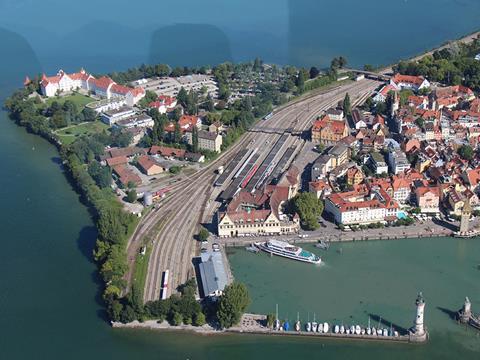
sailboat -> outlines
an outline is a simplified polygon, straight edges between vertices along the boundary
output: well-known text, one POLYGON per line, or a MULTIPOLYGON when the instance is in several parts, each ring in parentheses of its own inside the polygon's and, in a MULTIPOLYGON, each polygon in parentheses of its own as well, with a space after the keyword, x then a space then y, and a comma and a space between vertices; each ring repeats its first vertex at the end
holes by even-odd
POLYGON ((372 333, 370 321, 370 317, 369 316, 368 322, 368 326, 366 331, 367 335, 371 335, 372 333))
POLYGON ((314 319, 312 323, 312 332, 317 332, 318 328, 318 322, 317 324, 315 317, 316 319, 316 315, 314 312, 314 319))
POLYGON ((340 334, 344 334, 345 332, 345 328, 343 324, 343 320, 342 323, 340 327, 340 334))
POLYGON ((337 334, 339 333, 340 329, 339 325, 337 325, 339 324, 335 325, 334 329, 334 333, 337 334))
POLYGON ((299 332, 301 329, 301 324, 299 320, 299 314, 297 311, 297 320, 295 324, 295 331, 299 332))
POLYGON ((274 328, 277 332, 278 331, 280 330, 280 320, 278 318, 278 304, 276 304, 276 315, 275 319, 274 328))
POLYGON ((324 333, 328 333, 329 331, 329 325, 326 321, 323 325, 323 331, 324 333))
POLYGON ((311 324, 309 320, 309 313, 308 316, 308 321, 305 326, 307 332, 310 332, 311 330, 311 324))

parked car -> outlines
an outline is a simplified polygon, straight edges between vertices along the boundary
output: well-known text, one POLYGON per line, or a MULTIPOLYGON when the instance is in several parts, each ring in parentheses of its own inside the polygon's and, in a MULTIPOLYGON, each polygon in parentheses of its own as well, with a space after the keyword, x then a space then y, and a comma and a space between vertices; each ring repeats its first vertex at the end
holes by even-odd
POLYGON ((217 243, 213 243, 212 246, 213 251, 216 252, 220 251, 220 245, 217 243))

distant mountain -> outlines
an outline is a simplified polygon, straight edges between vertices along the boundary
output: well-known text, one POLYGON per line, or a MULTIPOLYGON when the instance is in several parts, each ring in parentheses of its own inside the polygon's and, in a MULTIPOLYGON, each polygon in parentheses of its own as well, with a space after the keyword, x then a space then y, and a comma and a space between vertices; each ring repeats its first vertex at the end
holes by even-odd
MULTIPOLYGON (((11 87, 17 87, 21 86, 26 75, 28 75, 32 77, 41 72, 42 68, 37 56, 26 39, 20 35, 12 31, 0 28, 0 42, 2 49, 2 66, 0 66, 0 90, 1 90, 11 87)), ((0 94, 1 97, 5 94, 0 94)))
POLYGON ((222 30, 215 26, 204 24, 176 24, 157 29, 152 35, 150 43, 149 63, 164 63, 174 66, 214 65, 226 61, 232 61, 231 45, 228 38, 222 30))

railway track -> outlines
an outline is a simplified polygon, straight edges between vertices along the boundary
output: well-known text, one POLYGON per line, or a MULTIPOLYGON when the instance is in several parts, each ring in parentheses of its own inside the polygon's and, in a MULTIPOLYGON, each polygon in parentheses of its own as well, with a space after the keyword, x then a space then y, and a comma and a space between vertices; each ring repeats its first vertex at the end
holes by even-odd
MULTIPOLYGON (((265 144, 268 139, 271 146, 275 143, 274 139, 281 135, 258 133, 246 133, 239 141, 213 162, 190 176, 193 182, 189 179, 181 180, 172 186, 168 198, 163 200, 158 209, 153 211, 146 216, 135 232, 132 240, 129 244, 132 250, 140 243, 143 236, 148 233, 158 220, 168 215, 168 219, 165 223, 160 233, 154 235, 154 242, 150 257, 144 294, 144 301, 155 300, 159 298, 161 276, 163 271, 169 268, 171 276, 170 292, 187 280, 193 267, 191 260, 196 248, 193 238, 199 223, 206 215, 207 203, 214 191, 213 184, 215 176, 213 170, 222 163, 226 163, 233 158, 239 149, 249 146, 250 142, 255 138, 256 144, 265 144)), ((357 95, 369 92, 378 86, 378 82, 370 81, 367 86, 358 83, 336 88, 332 91, 309 97, 288 106, 276 112, 272 118, 264 122, 263 127, 277 127, 290 128, 294 122, 296 129, 305 130, 320 112, 334 105, 343 98, 346 92, 355 97, 354 104, 362 100, 363 96, 357 95)), ((269 146, 265 146, 259 161, 263 160, 269 150, 269 146)), ((299 146, 302 142, 294 142, 299 146)))

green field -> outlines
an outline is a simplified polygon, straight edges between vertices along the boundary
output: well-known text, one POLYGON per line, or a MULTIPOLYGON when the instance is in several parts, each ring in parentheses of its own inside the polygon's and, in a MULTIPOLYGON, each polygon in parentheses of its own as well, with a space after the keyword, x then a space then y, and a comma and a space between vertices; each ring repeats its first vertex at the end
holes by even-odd
POLYGON ((80 112, 85 106, 85 105, 91 102, 96 101, 90 97, 84 95, 78 94, 74 94, 72 95, 57 97, 48 98, 46 101, 46 105, 49 106, 55 101, 62 105, 66 100, 70 100, 76 104, 80 112))
POLYGON ((95 121, 93 122, 85 122, 77 125, 73 125, 56 131, 56 133, 59 137, 61 142, 64 144, 71 144, 78 136, 99 133, 109 128, 109 126, 99 121, 95 121))

